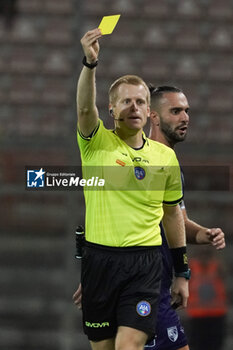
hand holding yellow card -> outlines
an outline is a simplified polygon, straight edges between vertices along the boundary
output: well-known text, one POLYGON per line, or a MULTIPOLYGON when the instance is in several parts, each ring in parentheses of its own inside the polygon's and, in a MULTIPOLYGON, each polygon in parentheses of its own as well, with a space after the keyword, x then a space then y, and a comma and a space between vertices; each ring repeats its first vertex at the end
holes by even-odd
POLYGON ((102 19, 100 24, 98 28, 101 30, 102 35, 111 34, 113 31, 120 17, 120 15, 112 15, 110 16, 104 16, 102 19))

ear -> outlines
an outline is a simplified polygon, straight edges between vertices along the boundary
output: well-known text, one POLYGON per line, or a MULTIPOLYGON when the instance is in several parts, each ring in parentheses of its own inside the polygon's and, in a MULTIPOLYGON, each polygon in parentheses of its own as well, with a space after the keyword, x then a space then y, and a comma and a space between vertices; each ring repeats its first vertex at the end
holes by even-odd
POLYGON ((154 125, 159 126, 160 122, 158 113, 154 110, 153 109, 150 113, 151 124, 152 123, 154 125))

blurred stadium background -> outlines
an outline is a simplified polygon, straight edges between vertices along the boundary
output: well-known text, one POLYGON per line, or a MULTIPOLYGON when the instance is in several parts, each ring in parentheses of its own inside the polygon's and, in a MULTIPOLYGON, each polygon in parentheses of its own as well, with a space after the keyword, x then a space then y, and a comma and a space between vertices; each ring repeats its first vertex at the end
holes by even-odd
MULTIPOLYGON (((140 75, 148 82, 157 84, 171 83, 181 87, 188 97, 191 108, 190 132, 185 143, 176 147, 181 164, 187 164, 227 166, 232 173, 233 125, 233 0, 114 0, 0 0, 0 204, 0 348, 6 350, 85 350, 90 348, 82 332, 80 312, 73 306, 71 297, 78 284, 80 276, 79 262, 75 261, 75 227, 84 221, 83 197, 81 191, 33 192, 25 190, 25 166, 78 165, 80 161, 76 140, 76 110, 75 101, 77 77, 82 67, 81 61, 83 56, 80 45, 80 38, 88 30, 97 27, 103 15, 120 13, 122 16, 113 34, 102 39, 97 78, 98 93, 97 100, 100 112, 106 126, 113 127, 112 122, 108 115, 108 87, 113 80, 121 75, 129 73, 140 75)), ((225 350, 233 350, 233 284, 232 280, 233 266, 232 246, 233 242, 232 216, 233 210, 232 182, 227 191, 187 191, 185 195, 187 209, 190 217, 206 226, 222 228, 226 234, 227 248, 220 255, 224 262, 228 273, 227 286, 229 305, 225 350)))

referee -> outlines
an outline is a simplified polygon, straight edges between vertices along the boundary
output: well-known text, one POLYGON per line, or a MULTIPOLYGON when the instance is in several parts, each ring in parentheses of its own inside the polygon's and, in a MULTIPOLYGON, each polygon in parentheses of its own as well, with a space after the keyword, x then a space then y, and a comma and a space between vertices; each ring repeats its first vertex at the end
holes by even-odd
POLYGON ((163 216, 164 227, 174 263, 176 277, 173 289, 173 302, 186 307, 188 295, 188 281, 181 276, 188 270, 183 216, 178 203, 182 200, 182 190, 179 166, 174 151, 161 144, 146 138, 143 129, 150 112, 150 93, 144 81, 137 76, 125 76, 118 79, 111 85, 109 92, 109 111, 115 122, 115 130, 107 130, 99 118, 96 102, 95 72, 98 62, 100 30, 96 28, 86 33, 81 40, 84 53, 83 66, 79 79, 77 93, 78 131, 78 142, 81 155, 84 176, 88 176, 98 168, 102 178, 106 180, 105 186, 96 190, 84 188, 86 208, 86 240, 82 262, 82 274, 81 278, 83 323, 84 331, 90 341, 93 350, 142 350, 146 342, 155 335, 156 312, 160 290, 161 270, 161 257, 159 248, 161 241, 159 224, 163 216))

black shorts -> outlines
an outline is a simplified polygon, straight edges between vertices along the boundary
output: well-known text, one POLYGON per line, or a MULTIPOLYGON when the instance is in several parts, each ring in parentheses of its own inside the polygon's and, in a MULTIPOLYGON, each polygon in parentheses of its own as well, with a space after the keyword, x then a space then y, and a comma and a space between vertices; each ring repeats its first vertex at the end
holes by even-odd
POLYGON ((149 338, 155 335, 157 309, 160 290, 160 283, 162 266, 160 250, 156 247, 140 247, 118 248, 101 246, 87 243, 84 252, 82 260, 82 299, 83 321, 84 332, 88 336, 89 340, 98 341, 115 337, 118 326, 125 326, 137 329, 146 332, 149 338))

